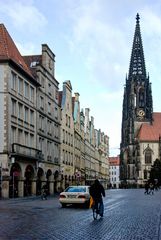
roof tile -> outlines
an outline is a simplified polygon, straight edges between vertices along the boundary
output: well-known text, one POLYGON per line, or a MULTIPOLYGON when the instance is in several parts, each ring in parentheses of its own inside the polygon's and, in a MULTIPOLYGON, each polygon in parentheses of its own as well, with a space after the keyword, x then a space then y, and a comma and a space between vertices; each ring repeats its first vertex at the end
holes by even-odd
POLYGON ((143 123, 140 128, 138 135, 139 140, 142 141, 158 141, 159 139, 160 134, 161 136, 161 114, 160 112, 157 112, 153 113, 153 120, 152 124, 150 123, 143 123))
POLYGON ((20 53, 11 37, 8 32, 4 25, 5 24, 0 24, 0 59, 3 60, 11 60, 13 61, 26 71, 28 74, 32 76, 30 70, 26 64, 23 58, 20 53))
POLYGON ((119 156, 115 157, 109 157, 109 162, 111 166, 116 165, 116 166, 120 165, 120 160, 119 156))

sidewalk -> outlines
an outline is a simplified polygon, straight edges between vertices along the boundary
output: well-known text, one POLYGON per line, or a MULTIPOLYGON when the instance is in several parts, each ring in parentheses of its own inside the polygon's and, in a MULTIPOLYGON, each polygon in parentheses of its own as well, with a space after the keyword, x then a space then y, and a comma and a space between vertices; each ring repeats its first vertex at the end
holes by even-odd
MULTIPOLYGON (((0 202, 4 201, 5 202, 9 202, 7 201, 11 202, 15 202, 28 201, 33 200, 33 201, 37 200, 41 200, 41 195, 34 195, 25 197, 9 198, 5 199, 7 198, 0 198, 0 202)), ((59 192, 58 194, 50 195, 47 197, 48 199, 57 198, 59 197, 59 192)))

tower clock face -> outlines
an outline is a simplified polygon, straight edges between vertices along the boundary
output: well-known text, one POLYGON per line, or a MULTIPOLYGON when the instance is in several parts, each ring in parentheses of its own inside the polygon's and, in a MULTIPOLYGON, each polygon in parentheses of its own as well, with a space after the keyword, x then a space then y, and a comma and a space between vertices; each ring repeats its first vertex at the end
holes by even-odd
POLYGON ((142 110, 138 110, 137 115, 142 118, 145 116, 145 112, 142 110))

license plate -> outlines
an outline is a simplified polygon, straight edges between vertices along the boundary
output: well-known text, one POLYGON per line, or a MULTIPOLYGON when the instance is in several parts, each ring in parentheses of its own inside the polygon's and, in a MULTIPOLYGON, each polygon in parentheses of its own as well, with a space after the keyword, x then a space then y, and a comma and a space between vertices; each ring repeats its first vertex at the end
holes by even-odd
POLYGON ((75 198, 77 196, 73 195, 70 195, 67 197, 71 198, 75 198))

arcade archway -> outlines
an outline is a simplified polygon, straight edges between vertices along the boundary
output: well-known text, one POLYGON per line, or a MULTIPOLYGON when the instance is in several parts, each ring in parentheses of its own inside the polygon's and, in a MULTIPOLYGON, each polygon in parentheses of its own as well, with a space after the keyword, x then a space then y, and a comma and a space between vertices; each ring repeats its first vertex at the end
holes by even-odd
POLYGON ((50 182, 52 174, 52 171, 49 169, 48 168, 46 175, 47 182, 46 183, 48 191, 48 194, 50 194, 50 182))
POLYGON ((36 195, 41 195, 42 184, 43 176, 44 176, 44 172, 42 168, 38 168, 37 176, 36 189, 36 195))
POLYGON ((56 170, 54 174, 54 193, 57 193, 58 191, 58 182, 59 172, 56 170))
POLYGON ((27 165, 27 166, 25 170, 25 174, 24 189, 24 196, 30 196, 32 193, 32 183, 34 176, 34 170, 32 166, 31 165, 27 165))
POLYGON ((19 194, 19 179, 22 174, 20 165, 18 163, 14 163, 11 168, 10 173, 9 189, 9 197, 12 198, 18 197, 19 196, 18 192, 19 194))

